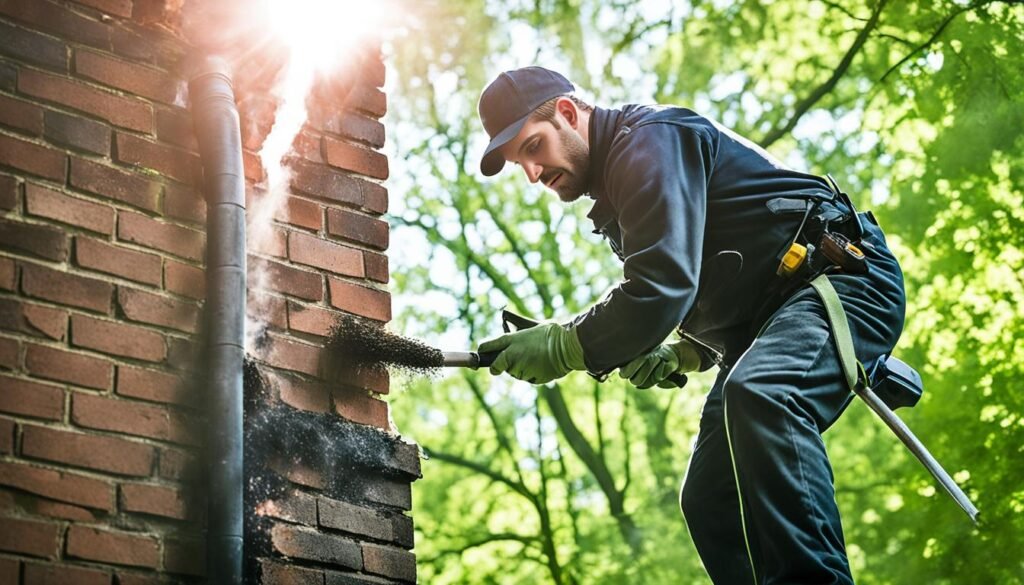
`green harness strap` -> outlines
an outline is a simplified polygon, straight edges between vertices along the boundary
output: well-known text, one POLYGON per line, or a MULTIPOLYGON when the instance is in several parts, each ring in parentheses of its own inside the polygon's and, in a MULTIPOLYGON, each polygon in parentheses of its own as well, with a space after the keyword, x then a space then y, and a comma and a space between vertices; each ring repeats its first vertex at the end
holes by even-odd
POLYGON ((867 376, 863 366, 856 358, 852 336, 847 316, 837 293, 827 275, 823 274, 812 280, 810 284, 818 294, 823 303, 830 326, 832 330, 840 362, 847 384, 851 391, 855 391, 859 383, 866 383, 867 376))

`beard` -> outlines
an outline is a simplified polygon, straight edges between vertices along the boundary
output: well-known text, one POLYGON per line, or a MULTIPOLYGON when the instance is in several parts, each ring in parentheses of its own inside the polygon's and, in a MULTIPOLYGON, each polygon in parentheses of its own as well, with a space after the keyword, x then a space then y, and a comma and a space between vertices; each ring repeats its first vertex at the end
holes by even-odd
POLYGON ((553 189, 561 200, 567 203, 575 201, 590 190, 590 166, 589 149, 581 136, 566 127, 559 130, 559 142, 567 160, 566 167, 553 169, 545 174, 548 178, 562 174, 558 185, 553 189))

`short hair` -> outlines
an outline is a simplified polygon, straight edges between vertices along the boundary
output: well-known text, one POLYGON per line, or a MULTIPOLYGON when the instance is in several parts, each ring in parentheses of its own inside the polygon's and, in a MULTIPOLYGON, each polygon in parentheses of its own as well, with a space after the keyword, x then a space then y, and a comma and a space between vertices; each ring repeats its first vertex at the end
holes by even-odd
POLYGON ((530 121, 550 121, 556 128, 560 128, 555 118, 556 110, 555 105, 558 99, 563 98, 569 98, 581 111, 592 111, 594 107, 573 94, 565 94, 551 99, 543 103, 534 110, 530 116, 530 121))

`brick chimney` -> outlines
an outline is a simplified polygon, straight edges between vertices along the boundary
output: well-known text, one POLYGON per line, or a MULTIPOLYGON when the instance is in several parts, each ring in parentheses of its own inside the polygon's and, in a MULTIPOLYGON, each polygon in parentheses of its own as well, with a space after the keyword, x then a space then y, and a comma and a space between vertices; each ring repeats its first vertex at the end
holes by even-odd
MULTIPOLYGON (((201 361, 204 288, 205 216, 198 157, 180 64, 191 47, 178 32, 180 2, 157 0, 0 0, 0 311, 0 584, 74 583, 131 585, 205 582, 204 427, 211 423, 204 411, 201 361)), ((390 320, 387 205, 388 160, 380 151, 385 139, 384 67, 378 46, 359 48, 348 67, 319 83, 310 101, 310 118, 294 144, 291 188, 265 245, 248 251, 249 272, 266 276, 250 282, 250 305, 263 304, 266 329, 255 357, 263 390, 253 407, 325 431, 319 435, 338 457, 329 461, 266 451, 265 469, 276 475, 269 498, 247 500, 247 513, 262 536, 246 543, 247 581, 256 583, 381 584, 415 582, 410 484, 419 474, 418 449, 397 436, 388 421, 388 377, 354 371, 340 384, 327 384, 317 376, 323 338, 336 317, 347 314, 382 324, 390 320)), ((262 197, 263 170, 256 155, 270 127, 275 106, 269 86, 273 47, 235 61, 235 90, 242 122, 247 190, 251 203, 262 197)))

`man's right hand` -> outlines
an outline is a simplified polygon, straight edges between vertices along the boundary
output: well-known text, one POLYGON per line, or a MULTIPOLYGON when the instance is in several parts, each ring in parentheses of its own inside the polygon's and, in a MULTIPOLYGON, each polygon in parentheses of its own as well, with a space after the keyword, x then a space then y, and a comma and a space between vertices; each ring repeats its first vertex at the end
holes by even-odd
POLYGON ((680 341, 675 343, 662 344, 650 352, 635 359, 619 369, 620 378, 629 379, 634 386, 641 389, 646 389, 657 385, 664 388, 679 387, 676 383, 668 378, 673 374, 695 371, 700 366, 700 358, 695 348, 688 341, 680 341))

